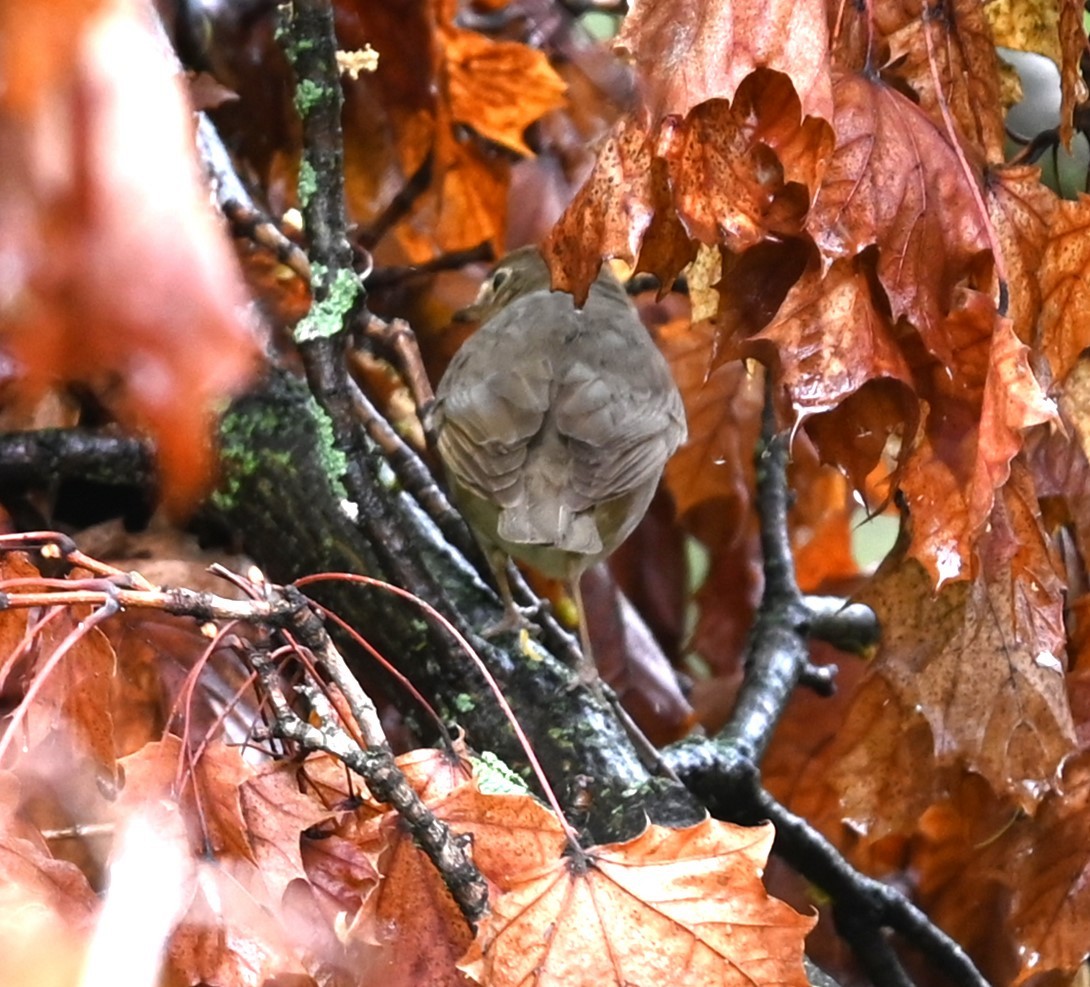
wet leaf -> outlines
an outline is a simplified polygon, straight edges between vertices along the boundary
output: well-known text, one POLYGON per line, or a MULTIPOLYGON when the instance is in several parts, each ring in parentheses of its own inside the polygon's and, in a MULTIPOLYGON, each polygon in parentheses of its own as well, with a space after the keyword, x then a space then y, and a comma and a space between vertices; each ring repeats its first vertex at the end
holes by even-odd
POLYGON ((836 146, 806 225, 827 260, 854 256, 871 244, 878 246, 877 276, 888 296, 894 321, 904 316, 917 327, 930 351, 944 363, 951 355, 935 332, 952 303, 954 287, 967 275, 975 257, 989 247, 983 220, 959 161, 943 130, 921 109, 892 88, 862 76, 843 73, 834 79, 836 146))
POLYGON ((1029 811, 1051 789, 1062 761, 1074 750, 1074 729, 1065 689, 1065 636, 1063 624, 1063 585, 1040 524, 1032 485, 1020 469, 991 511, 989 532, 978 542, 979 568, 972 579, 945 586, 932 595, 929 576, 919 564, 908 558, 890 558, 859 598, 875 609, 884 631, 873 673, 891 683, 904 709, 914 710, 930 724, 938 764, 964 766, 981 774, 998 793, 1011 795, 1029 811))
POLYGON ((554 981, 571 985, 621 985, 640 980, 686 985, 775 983, 805 987, 807 981, 801 966, 803 939, 814 922, 766 893, 759 879, 772 841, 772 827, 744 828, 709 820, 688 829, 670 830, 653 826, 629 843, 589 849, 585 860, 560 857, 525 875, 497 899, 462 967, 478 982, 493 987, 554 981))
POLYGON ((747 5, 725 2, 703 3, 692 0, 679 4, 653 0, 640 0, 626 19, 616 45, 631 53, 642 81, 644 101, 653 124, 666 115, 683 117, 701 103, 717 99, 732 100, 743 80, 757 68, 767 67, 791 77, 806 115, 832 120, 832 98, 827 55, 826 14, 823 4, 813 2, 793 3, 788 0, 771 0, 747 5))

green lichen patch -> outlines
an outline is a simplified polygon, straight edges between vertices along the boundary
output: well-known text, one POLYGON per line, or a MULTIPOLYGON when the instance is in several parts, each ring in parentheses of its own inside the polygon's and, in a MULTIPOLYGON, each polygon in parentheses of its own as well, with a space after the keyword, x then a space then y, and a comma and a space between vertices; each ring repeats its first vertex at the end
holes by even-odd
MULTIPOLYGON (((319 339, 332 338, 344 330, 347 316, 358 300, 361 290, 359 279, 353 271, 346 268, 339 270, 323 298, 313 303, 309 312, 297 324, 294 331, 295 341, 300 344, 319 339)), ((327 273, 320 265, 314 265, 312 271, 312 282, 315 292, 320 294, 320 286, 327 273)))
POLYGON ((474 767, 479 789, 483 794, 494 795, 528 795, 530 791, 524 782, 508 765, 492 752, 484 750, 479 757, 471 757, 474 767))
POLYGON ((317 191, 317 175, 312 163, 304 157, 300 164, 298 179, 298 193, 300 205, 304 208, 317 191))
POLYGON ((298 82, 295 91, 293 101, 296 111, 302 119, 308 116, 318 104, 332 95, 329 89, 310 79, 303 79, 298 82))
POLYGON ((314 398, 310 396, 307 403, 318 433, 317 451, 323 472, 329 481, 335 495, 342 500, 348 500, 348 494, 343 484, 342 479, 348 468, 348 461, 344 452, 336 446, 332 423, 329 417, 314 398))

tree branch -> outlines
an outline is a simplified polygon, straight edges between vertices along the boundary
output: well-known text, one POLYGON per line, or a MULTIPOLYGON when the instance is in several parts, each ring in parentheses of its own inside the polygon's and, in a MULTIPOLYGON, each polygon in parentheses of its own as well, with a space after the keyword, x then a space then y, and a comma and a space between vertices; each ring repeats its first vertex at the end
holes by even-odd
POLYGON ((872 641, 878 627, 872 613, 868 618, 860 607, 834 609, 827 601, 811 604, 797 588, 788 530, 787 433, 776 434, 771 386, 766 392, 761 444, 757 457, 757 498, 764 558, 765 588, 746 649, 744 681, 731 719, 715 738, 684 741, 663 752, 668 764, 714 816, 747 826, 770 819, 776 827, 775 852, 834 899, 838 926, 878 987, 911 987, 911 982, 882 929, 896 929, 959 987, 988 987, 966 953, 898 891, 860 873, 814 828, 781 805, 761 785, 759 763, 796 685, 832 685, 809 661, 808 638, 819 628, 823 635, 855 644, 872 641))

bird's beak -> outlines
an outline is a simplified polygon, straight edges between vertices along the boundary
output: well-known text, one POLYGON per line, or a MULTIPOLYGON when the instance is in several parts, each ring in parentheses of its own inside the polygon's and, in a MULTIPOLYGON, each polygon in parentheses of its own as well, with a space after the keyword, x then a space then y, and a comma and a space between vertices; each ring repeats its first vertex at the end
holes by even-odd
POLYGON ((483 315, 483 307, 479 302, 475 302, 467 306, 454 312, 452 317, 452 321, 459 324, 476 322, 480 321, 483 315))

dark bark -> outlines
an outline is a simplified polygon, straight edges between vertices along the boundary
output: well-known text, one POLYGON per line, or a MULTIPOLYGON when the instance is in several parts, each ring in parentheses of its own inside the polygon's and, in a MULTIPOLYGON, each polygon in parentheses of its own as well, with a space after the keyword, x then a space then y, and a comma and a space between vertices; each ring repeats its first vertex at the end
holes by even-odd
MULTIPOLYGON (((312 573, 347 571, 385 579, 421 594, 465 633, 499 684, 530 738, 565 808, 583 813, 590 841, 605 842, 637 834, 647 817, 666 826, 698 822, 704 808, 678 783, 650 775, 615 716, 576 677, 572 667, 546 645, 564 642, 555 628, 523 646, 515 634, 486 642, 476 632, 502 616, 500 601, 472 567, 445 539, 416 503, 389 475, 371 490, 369 500, 379 506, 353 522, 344 508, 345 494, 329 476, 331 441, 320 425, 321 415, 305 386, 277 374, 260 390, 236 403, 224 423, 223 482, 214 502, 219 519, 240 535, 247 549, 274 582, 287 582, 312 573), (427 588, 414 583, 410 575, 425 569, 429 574, 427 588), (391 564, 390 541, 398 545, 397 564, 391 564), (571 785, 576 775, 589 779, 585 787, 571 785)), ((472 748, 493 751, 532 783, 525 756, 480 673, 454 641, 408 604, 377 589, 333 582, 306 591, 338 613, 385 655, 428 697, 443 720, 462 727, 472 748)), ((415 704, 360 649, 340 640, 353 669, 366 688, 385 692, 424 732, 428 729, 415 704)))

